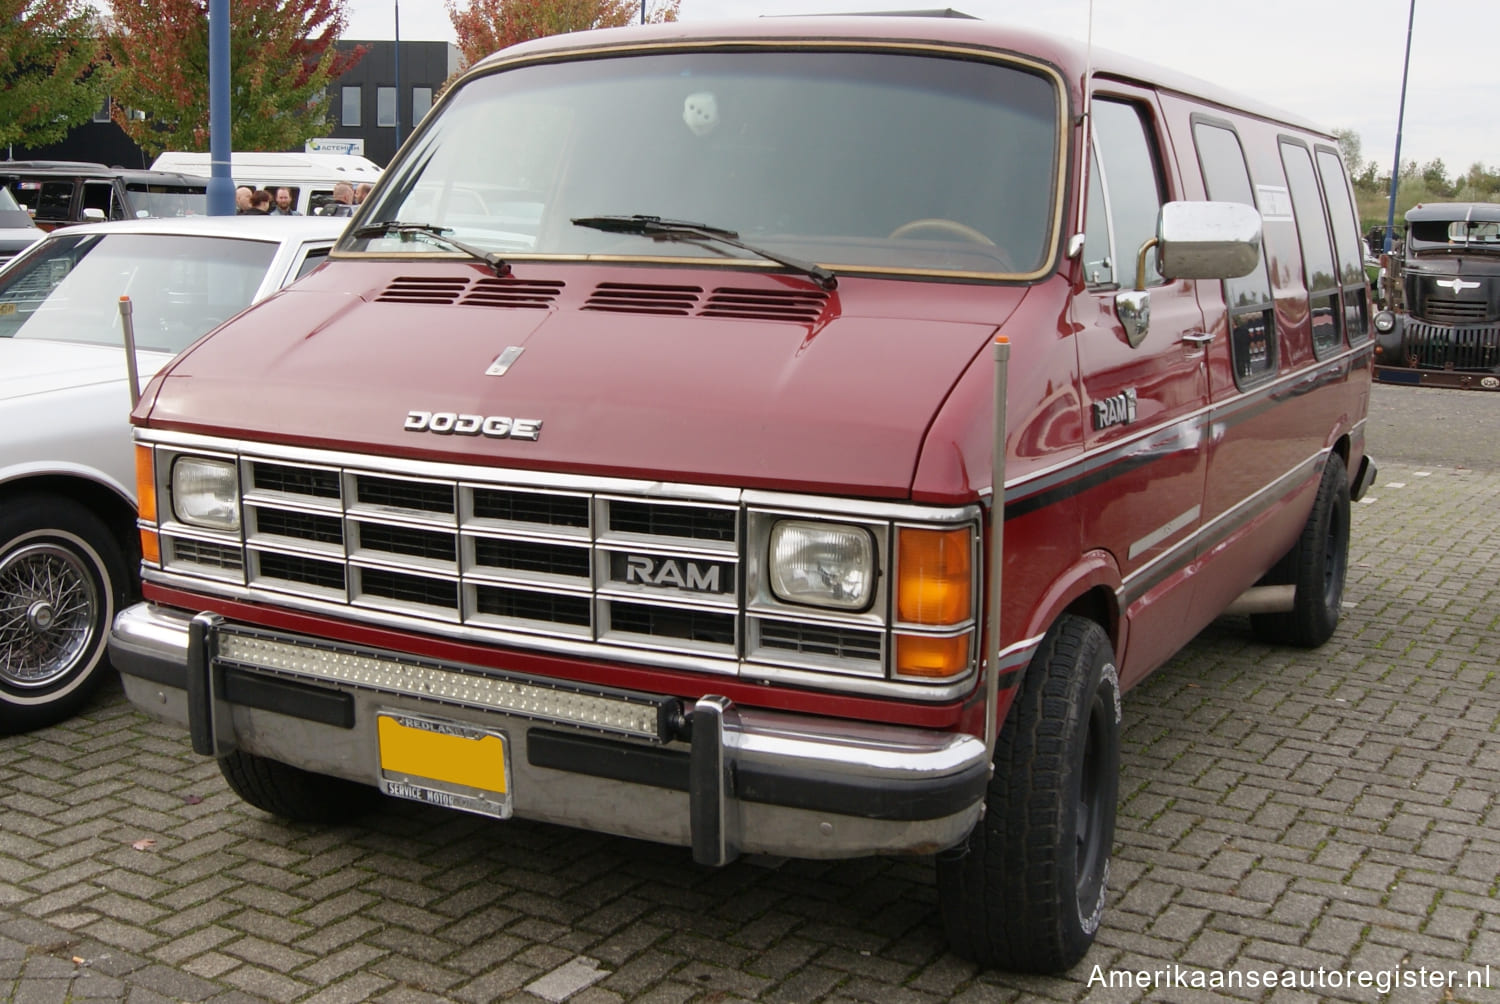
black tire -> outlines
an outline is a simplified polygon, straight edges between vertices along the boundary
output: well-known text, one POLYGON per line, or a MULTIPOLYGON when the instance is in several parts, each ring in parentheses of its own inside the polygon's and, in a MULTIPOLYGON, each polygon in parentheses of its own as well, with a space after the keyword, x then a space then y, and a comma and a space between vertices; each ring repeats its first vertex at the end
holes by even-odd
POLYGON ((1319 647, 1331 637, 1340 621, 1348 561, 1351 500, 1346 467, 1340 455, 1333 453, 1328 457, 1309 518, 1296 544, 1261 581, 1270 585, 1295 584, 1294 606, 1290 612, 1251 615, 1252 630, 1260 638, 1271 643, 1310 648, 1319 647))
POLYGON ((379 789, 340 778, 314 773, 271 759, 240 751, 236 751, 218 760, 221 773, 232 790, 246 802, 273 815, 292 821, 319 823, 339 823, 358 817, 373 808, 381 798, 379 789))
POLYGON ((1120 747, 1120 687, 1108 635, 1094 622, 1068 614, 1054 626, 1028 668, 997 741, 985 814, 963 845, 939 855, 937 871, 941 915, 952 951, 983 966, 1020 972, 1059 973, 1075 965, 1091 946, 1103 912, 1115 823, 1120 747))
POLYGON ((81 709, 109 668, 107 657, 108 632, 115 614, 125 603, 130 586, 123 548, 102 519, 81 504, 58 496, 22 495, 0 504, 0 735, 28 731, 63 720, 81 709))

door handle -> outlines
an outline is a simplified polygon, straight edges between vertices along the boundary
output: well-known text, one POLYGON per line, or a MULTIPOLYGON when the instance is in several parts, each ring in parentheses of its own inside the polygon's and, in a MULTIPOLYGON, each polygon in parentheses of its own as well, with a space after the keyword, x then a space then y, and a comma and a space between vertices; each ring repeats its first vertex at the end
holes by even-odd
POLYGON ((1203 348, 1213 341, 1215 334, 1211 332, 1196 331, 1183 334, 1180 340, 1185 343, 1188 343, 1196 347, 1203 348))

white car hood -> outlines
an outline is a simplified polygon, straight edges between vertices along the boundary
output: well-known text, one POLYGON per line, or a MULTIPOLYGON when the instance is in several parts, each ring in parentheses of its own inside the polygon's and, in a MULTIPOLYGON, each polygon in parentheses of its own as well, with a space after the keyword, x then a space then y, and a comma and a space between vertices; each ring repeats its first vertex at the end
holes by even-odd
MULTIPOLYGON (((34 339, 0 338, 0 401, 94 385, 126 381, 127 371, 123 347, 74 343, 34 339)), ((142 385, 173 357, 170 353, 137 351, 137 360, 142 385)))

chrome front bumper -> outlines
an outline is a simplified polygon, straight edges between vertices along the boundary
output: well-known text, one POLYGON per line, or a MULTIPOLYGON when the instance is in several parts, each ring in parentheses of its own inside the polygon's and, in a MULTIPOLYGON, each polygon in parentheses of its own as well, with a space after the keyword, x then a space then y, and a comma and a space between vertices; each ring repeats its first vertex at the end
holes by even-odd
POLYGON ((700 864, 723 865, 742 852, 830 859, 882 853, 930 853, 959 843, 980 817, 990 768, 984 740, 965 734, 758 710, 710 694, 690 704, 655 695, 579 687, 554 692, 552 682, 509 675, 500 681, 508 693, 549 693, 633 710, 642 721, 659 712, 658 736, 611 733, 547 710, 546 703, 519 699, 504 708, 485 703, 497 674, 222 623, 217 619, 142 602, 121 612, 113 626, 109 651, 131 701, 143 711, 188 729, 197 752, 221 757, 237 749, 319 773, 380 787, 383 778, 377 720, 382 714, 432 718, 506 737, 509 809, 515 816, 686 846, 700 864), (334 668, 310 673, 295 660, 222 655, 219 633, 287 652, 308 654, 334 668))

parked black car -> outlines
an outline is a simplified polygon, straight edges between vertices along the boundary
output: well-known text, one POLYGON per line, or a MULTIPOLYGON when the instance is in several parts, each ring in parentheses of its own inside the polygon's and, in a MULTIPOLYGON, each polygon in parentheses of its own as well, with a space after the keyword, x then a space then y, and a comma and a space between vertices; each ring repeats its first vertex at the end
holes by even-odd
POLYGON ((177 173, 115 168, 96 163, 63 161, 0 161, 0 183, 31 216, 36 225, 44 230, 76 223, 144 217, 172 217, 207 214, 206 179, 177 173))

